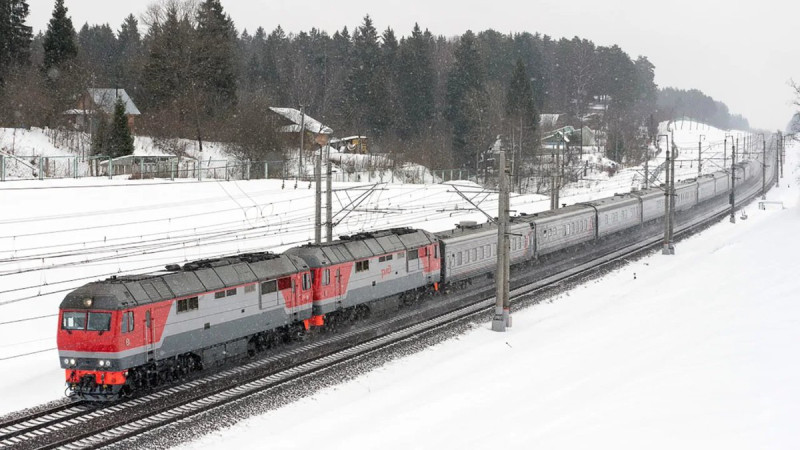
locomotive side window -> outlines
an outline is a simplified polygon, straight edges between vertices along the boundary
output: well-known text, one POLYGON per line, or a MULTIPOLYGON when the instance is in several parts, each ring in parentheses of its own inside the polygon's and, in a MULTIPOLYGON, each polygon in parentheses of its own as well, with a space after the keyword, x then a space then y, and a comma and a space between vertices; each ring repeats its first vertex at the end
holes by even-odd
POLYGON ((419 258, 419 250, 417 249, 413 250, 408 251, 408 260, 414 260, 419 258))
POLYGON ((111 324, 111 313, 104 313, 88 312, 87 331, 109 331, 111 324))
POLYGON ((280 278, 278 281, 278 290, 284 290, 292 288, 293 283, 290 277, 286 277, 284 278, 280 278))
POLYGON ((196 310, 199 308, 199 304, 198 297, 193 297, 177 301, 176 310, 179 313, 188 311, 192 310, 196 310))
POLYGON ((237 288, 233 288, 235 289, 229 289, 227 290, 225 295, 228 296, 233 296, 237 294, 237 288))
POLYGON ((121 333, 127 333, 132 332, 134 328, 134 315, 133 311, 122 312, 122 316, 121 333))
POLYGON ((311 279, 310 274, 306 273, 303 274, 302 283, 302 289, 305 290, 309 290, 311 287, 311 279))
POLYGON ((329 269, 325 269, 323 272, 322 277, 322 285, 325 286, 329 285, 330 283, 330 271, 329 269))
POLYGON ((276 292, 277 288, 277 282, 273 280, 273 281, 262 282, 261 285, 261 291, 262 295, 265 294, 276 292))
POLYGON ((215 299, 225 298, 225 292, 224 290, 222 291, 215 292, 215 299))
POLYGON ((62 322, 62 329, 69 330, 84 330, 86 326, 86 312, 64 312, 62 322))
POLYGON ((369 269, 369 260, 364 260, 362 261, 357 261, 356 264, 356 272, 368 271, 369 269))

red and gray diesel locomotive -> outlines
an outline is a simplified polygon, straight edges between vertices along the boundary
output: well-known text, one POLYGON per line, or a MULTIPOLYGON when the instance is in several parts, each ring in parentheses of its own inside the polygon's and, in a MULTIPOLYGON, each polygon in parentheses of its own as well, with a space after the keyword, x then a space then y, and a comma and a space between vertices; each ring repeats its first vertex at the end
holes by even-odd
MULTIPOLYGON (((68 294, 60 306, 58 340, 59 357, 71 393, 87 399, 105 400, 183 377, 191 372, 225 360, 254 353, 317 327, 335 325, 338 321, 359 316, 377 307, 391 311, 397 303, 439 290, 440 285, 456 287, 493 274, 496 260, 496 224, 463 222, 456 229, 435 233, 409 228, 396 228, 341 237, 332 243, 310 244, 290 249, 281 254, 253 253, 168 266, 164 271, 140 275, 114 277, 85 285, 68 294)), ((510 229, 511 265, 520 265, 550 255, 610 239, 633 239, 631 230, 664 218, 664 190, 653 188, 550 211, 514 217, 510 229)), ((676 187, 676 214, 700 214, 691 209, 721 201, 730 194, 729 174, 717 173, 681 183, 676 187)), ((761 169, 755 161, 746 161, 736 166, 737 191, 749 193, 760 187, 761 169)))

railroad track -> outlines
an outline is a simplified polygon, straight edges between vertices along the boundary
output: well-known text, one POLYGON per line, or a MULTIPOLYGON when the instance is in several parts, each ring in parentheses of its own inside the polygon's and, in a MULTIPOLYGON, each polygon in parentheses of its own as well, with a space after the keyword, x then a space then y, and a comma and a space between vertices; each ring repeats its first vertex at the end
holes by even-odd
POLYGON ((17 436, 34 433, 38 430, 52 424, 85 414, 97 407, 90 403, 82 401, 67 401, 67 402, 37 411, 26 415, 13 418, 0 422, 0 446, 8 443, 13 444, 17 443, 17 436))
MULTIPOLYGON (((103 447, 172 424, 185 422, 198 415, 309 377, 316 373, 431 332, 459 321, 470 320, 477 315, 490 313, 494 305, 494 286, 486 285, 465 293, 438 298, 422 311, 414 310, 346 332, 282 350, 277 354, 137 398, 99 407, 85 404, 66 404, 0 424, 0 447, 48 449, 53 448, 83 449, 103 447)), ((581 276, 627 259, 640 252, 648 251, 662 242, 660 237, 652 236, 636 243, 611 251, 600 257, 592 256, 576 264, 565 258, 548 273, 537 273, 533 282, 530 274, 522 273, 511 292, 512 299, 526 298, 537 291, 581 276)), ((719 205, 708 217, 684 221, 676 230, 676 235, 686 234, 726 216, 729 209, 719 205)), ((754 184, 748 191, 747 201, 753 200, 760 190, 754 184)))

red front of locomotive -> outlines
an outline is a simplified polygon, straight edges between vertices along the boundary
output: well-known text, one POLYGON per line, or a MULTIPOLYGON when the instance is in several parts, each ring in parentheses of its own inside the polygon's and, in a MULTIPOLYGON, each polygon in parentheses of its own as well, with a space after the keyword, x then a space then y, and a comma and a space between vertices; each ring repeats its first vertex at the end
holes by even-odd
POLYGON ((140 351, 130 345, 134 327, 133 312, 124 310, 127 305, 121 304, 114 286, 91 283, 69 294, 62 302, 59 313, 59 328, 57 334, 57 343, 61 367, 65 369, 66 383, 73 392, 83 396, 116 398, 127 381, 128 369, 133 365, 133 357, 140 351))

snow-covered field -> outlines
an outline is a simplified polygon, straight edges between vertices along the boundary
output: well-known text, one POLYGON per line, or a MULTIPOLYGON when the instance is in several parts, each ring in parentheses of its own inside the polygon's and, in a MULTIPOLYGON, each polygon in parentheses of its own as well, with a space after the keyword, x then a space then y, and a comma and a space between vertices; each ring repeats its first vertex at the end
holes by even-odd
POLYGON ((563 293, 553 300, 514 313, 514 326, 506 333, 493 333, 487 323, 477 324, 473 331, 412 356, 396 360, 368 374, 183 446, 187 448, 253 448, 267 441, 273 449, 297 448, 299 436, 303 442, 323 443, 330 449, 486 448, 531 449, 621 448, 626 449, 794 449, 800 441, 800 364, 796 357, 800 334, 800 282, 797 277, 800 181, 798 147, 791 149, 782 187, 769 193, 768 200, 785 202, 786 210, 747 209, 748 218, 733 225, 726 220, 677 245, 677 255, 668 257, 655 253, 606 276, 563 293))
MULTIPOLYGON (((84 283, 112 275, 157 270, 166 264, 247 251, 279 250, 311 240, 313 233, 313 187, 301 182, 298 186, 278 180, 227 181, 169 181, 86 178, 41 181, 35 180, 0 183, 0 367, 0 414, 60 398, 64 392, 63 371, 59 368, 55 346, 56 317, 58 305, 66 292, 84 283)), ((486 221, 486 217, 455 193, 456 186, 491 215, 497 214, 496 197, 469 183, 450 184, 406 185, 382 184, 335 228, 335 235, 394 226, 413 226, 435 231, 450 228, 461 220, 486 221)), ((629 191, 633 182, 623 171, 615 177, 564 190, 562 201, 569 204, 629 191)), ((334 209, 338 211, 366 192, 370 183, 335 183, 334 209)), ((512 210, 529 213, 548 209, 549 199, 534 195, 512 196, 512 210)), ((525 312, 515 318, 515 334, 523 333, 525 312)), ((759 221, 757 211, 748 211, 754 219, 735 227, 741 230, 759 221)), ((688 130, 676 133, 676 141, 685 134, 684 141, 693 142, 688 130)), ((707 136, 724 136, 724 130, 703 130, 707 136)), ((663 160, 663 153, 650 162, 653 167, 663 160)), ((679 171, 679 175, 692 176, 692 171, 679 171)), ((563 332, 564 338, 571 339, 572 332, 563 332)), ((560 317, 545 320, 560 323, 560 317)), ((482 357, 479 348, 473 357, 482 357)))

